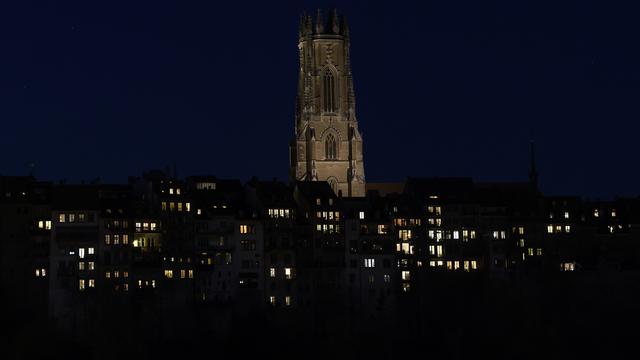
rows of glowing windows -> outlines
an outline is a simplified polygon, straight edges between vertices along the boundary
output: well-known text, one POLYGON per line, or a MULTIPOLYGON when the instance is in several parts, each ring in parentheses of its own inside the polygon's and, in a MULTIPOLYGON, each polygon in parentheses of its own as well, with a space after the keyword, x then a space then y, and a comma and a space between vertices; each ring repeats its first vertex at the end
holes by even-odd
POLYGON ((476 270, 478 269, 477 260, 465 260, 461 261, 455 260, 450 260, 446 261, 442 260, 432 260, 428 262, 430 267, 442 267, 448 270, 457 270, 461 269, 461 265, 464 271, 476 270))
POLYGON ((271 218, 291 218, 293 214, 293 210, 287 209, 268 209, 268 216, 271 218))
POLYGON ((59 213, 58 216, 58 222, 61 223, 83 223, 88 221, 91 222, 93 221, 93 214, 79 213, 59 213))
MULTIPOLYGON (((295 278, 295 269, 293 268, 288 267, 284 268, 284 275, 285 279, 291 279, 295 278)), ((269 277, 272 278, 276 278, 277 274, 277 270, 274 266, 269 269, 269 277)))
POLYGON ((170 202, 162 201, 161 206, 162 210, 165 211, 176 211, 181 212, 185 211, 186 212, 190 212, 191 208, 191 206, 190 202, 170 202))
POLYGON ((571 226, 569 225, 553 225, 551 224, 547 226, 547 233, 551 234, 552 233, 563 233, 561 232, 570 233, 571 231, 571 226))
MULTIPOLYGON (((476 230, 455 230, 451 231, 447 230, 428 230, 428 238, 431 240, 436 240, 437 243, 443 240, 447 240, 451 239, 456 240, 462 239, 462 241, 467 241, 470 239, 476 239, 477 235, 476 230)), ((500 235, 500 233, 497 235, 505 236, 503 230, 500 235)), ((494 236, 496 233, 494 231, 494 236)))
MULTIPOLYGON (((178 272, 179 273, 179 277, 180 279, 184 279, 188 278, 189 279, 193 279, 194 275, 194 273, 192 269, 181 269, 180 271, 176 270, 176 276, 178 272)), ((174 279, 174 270, 170 269, 165 269, 164 272, 164 277, 168 279, 174 279)))
MULTIPOLYGON (((271 306, 277 306, 277 301, 276 296, 272 296, 269 296, 269 302, 271 306)), ((291 296, 287 295, 284 298, 284 305, 287 306, 291 306, 292 302, 291 300, 291 296)))
POLYGON ((332 220, 339 221, 340 219, 340 212, 336 211, 317 211, 316 216, 316 218, 321 219, 328 220, 332 220))
POLYGON ((316 227, 316 231, 319 232, 326 234, 339 234, 341 230, 341 229, 340 225, 334 224, 317 224, 316 227))

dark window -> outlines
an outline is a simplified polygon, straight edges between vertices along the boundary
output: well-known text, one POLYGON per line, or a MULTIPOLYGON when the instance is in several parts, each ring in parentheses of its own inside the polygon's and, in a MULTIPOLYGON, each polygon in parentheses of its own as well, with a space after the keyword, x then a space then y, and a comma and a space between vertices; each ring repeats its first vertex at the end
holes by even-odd
POLYGON ((324 73, 324 112, 335 112, 336 107, 335 104, 335 83, 333 74, 331 70, 327 68, 324 73))
POLYGON ((325 142, 325 151, 326 159, 332 160, 337 158, 337 146, 335 138, 332 134, 329 134, 326 139, 325 142))

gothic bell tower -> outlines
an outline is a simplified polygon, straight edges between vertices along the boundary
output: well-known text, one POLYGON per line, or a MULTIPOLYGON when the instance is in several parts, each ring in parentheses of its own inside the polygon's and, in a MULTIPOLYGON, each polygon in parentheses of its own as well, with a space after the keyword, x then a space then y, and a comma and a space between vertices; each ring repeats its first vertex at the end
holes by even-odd
POLYGON ((325 22, 319 9, 314 23, 312 17, 305 14, 301 16, 299 31, 299 74, 295 126, 295 136, 290 143, 290 160, 292 180, 303 181, 327 181, 336 193, 344 196, 365 197, 365 182, 362 140, 355 112, 355 100, 349 50, 350 46, 349 30, 345 16, 339 17, 334 9, 325 22))

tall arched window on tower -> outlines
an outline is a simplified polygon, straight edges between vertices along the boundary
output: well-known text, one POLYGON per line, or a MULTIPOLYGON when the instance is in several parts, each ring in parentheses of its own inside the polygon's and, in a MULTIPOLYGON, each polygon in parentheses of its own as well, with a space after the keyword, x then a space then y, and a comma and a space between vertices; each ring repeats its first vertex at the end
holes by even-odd
POLYGON ((326 139, 325 142, 325 156, 327 160, 335 160, 337 157, 337 144, 335 139, 333 135, 329 134, 326 139))
POLYGON ((333 73, 329 68, 326 68, 324 72, 324 112, 335 112, 335 83, 333 73))

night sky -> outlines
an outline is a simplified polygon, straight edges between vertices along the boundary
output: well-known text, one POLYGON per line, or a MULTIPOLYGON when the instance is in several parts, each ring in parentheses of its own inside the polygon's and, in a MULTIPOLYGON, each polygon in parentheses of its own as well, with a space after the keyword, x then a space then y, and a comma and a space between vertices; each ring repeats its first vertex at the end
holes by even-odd
POLYGON ((637 162, 640 109, 640 23, 637 9, 621 7, 610 2, 568 1, 397 1, 387 2, 359 1, 202 1, 82 1, 53 2, 5 1, 0 6, 0 174, 27 175, 32 163, 38 179, 78 181, 101 177, 104 182, 124 182, 128 176, 176 162, 179 175, 209 174, 246 181, 251 177, 288 179, 288 145, 293 129, 297 76, 297 25, 300 12, 336 6, 351 22, 352 57, 358 117, 364 140, 366 177, 369 182, 402 180, 409 176, 469 176, 482 181, 519 181, 527 179, 530 141, 535 140, 542 191, 548 194, 573 194, 591 197, 632 196, 640 195, 640 169, 637 162))

